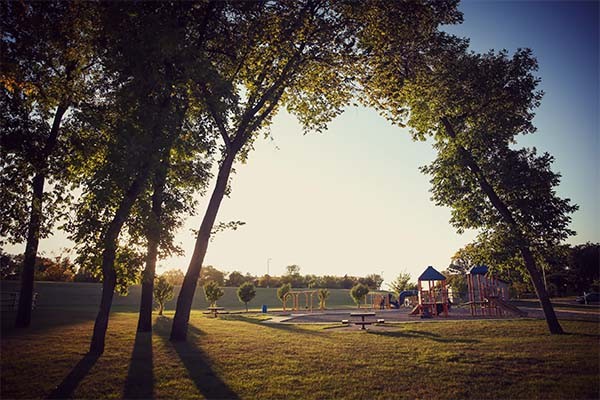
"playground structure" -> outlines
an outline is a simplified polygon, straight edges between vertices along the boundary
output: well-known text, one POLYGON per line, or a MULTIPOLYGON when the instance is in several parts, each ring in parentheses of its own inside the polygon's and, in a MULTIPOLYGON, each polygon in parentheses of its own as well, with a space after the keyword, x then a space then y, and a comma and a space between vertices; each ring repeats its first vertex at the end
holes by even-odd
POLYGON ((318 291, 314 290, 293 290, 286 293, 283 297, 283 311, 287 311, 286 304, 287 306, 287 300, 292 296, 292 311, 300 311, 299 304, 300 303, 299 298, 302 295, 304 295, 305 303, 305 310, 313 311, 313 305, 314 297, 317 296, 318 298, 318 291))
POLYGON ((507 282, 495 277, 488 271, 488 266, 473 266, 468 272, 467 279, 469 298, 469 303, 472 316, 482 315, 483 316, 504 316, 505 313, 515 314, 521 316, 526 316, 527 313, 508 303, 509 297, 508 289, 509 285, 507 282))
POLYGON ((418 279, 418 303, 411 312, 410 315, 421 315, 422 318, 428 318, 432 316, 438 316, 442 314, 446 317, 448 316, 448 291, 446 285, 446 277, 429 265, 418 279), (427 290, 425 290, 425 282, 427 282, 427 290))
POLYGON ((400 306, 409 307, 413 305, 413 301, 417 301, 418 303, 418 291, 416 290, 405 290, 400 293, 398 297, 398 302, 400 306))
POLYGON ((365 300, 367 305, 374 309, 386 309, 399 308, 399 303, 393 300, 393 295, 388 292, 369 292, 368 296, 365 300))

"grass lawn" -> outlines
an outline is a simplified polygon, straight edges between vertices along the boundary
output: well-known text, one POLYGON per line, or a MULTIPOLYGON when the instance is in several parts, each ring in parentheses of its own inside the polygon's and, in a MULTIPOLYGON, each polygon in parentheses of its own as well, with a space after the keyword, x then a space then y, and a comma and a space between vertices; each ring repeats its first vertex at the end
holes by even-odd
POLYGON ((105 354, 96 360, 86 355, 93 323, 93 311, 40 311, 35 314, 35 325, 29 331, 13 331, 4 322, 1 344, 1 398, 31 398, 72 396, 82 398, 315 398, 487 398, 554 398, 575 399, 598 398, 600 392, 599 373, 599 324, 594 322, 563 321, 563 327, 570 333, 562 336, 548 336, 544 321, 526 320, 457 321, 401 324, 380 331, 363 332, 352 329, 318 325, 262 324, 259 315, 231 315, 213 319, 196 312, 192 314, 190 335, 186 343, 171 344, 168 339, 172 314, 155 319, 154 334, 135 334, 137 315, 133 313, 114 313, 111 317, 105 354))

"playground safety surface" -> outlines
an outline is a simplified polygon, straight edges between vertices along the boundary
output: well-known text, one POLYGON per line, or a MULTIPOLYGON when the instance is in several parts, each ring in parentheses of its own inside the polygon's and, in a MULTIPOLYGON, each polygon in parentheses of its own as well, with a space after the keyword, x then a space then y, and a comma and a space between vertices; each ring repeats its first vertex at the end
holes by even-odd
MULTIPOLYGON (((522 310, 527 312, 527 317, 520 317, 511 314, 507 314, 503 317, 477 316, 472 316, 468 308, 457 307, 453 307, 446 317, 421 318, 420 316, 409 315, 411 310, 408 308, 385 310, 360 309, 362 310, 375 312, 376 316, 372 318, 374 322, 377 319, 384 319, 386 323, 419 322, 435 322, 451 320, 507 319, 523 318, 544 319, 543 311, 539 308, 521 307, 522 310)), ((288 312, 271 312, 272 318, 264 323, 291 323, 295 324, 314 323, 324 323, 322 324, 341 323, 342 319, 353 320, 349 315, 357 309, 341 309, 337 310, 331 310, 307 312, 296 311, 288 312)), ((554 308, 559 319, 572 320, 583 320, 600 322, 600 309, 582 310, 573 310, 554 308)), ((386 325, 374 325, 371 327, 378 328, 386 325)))

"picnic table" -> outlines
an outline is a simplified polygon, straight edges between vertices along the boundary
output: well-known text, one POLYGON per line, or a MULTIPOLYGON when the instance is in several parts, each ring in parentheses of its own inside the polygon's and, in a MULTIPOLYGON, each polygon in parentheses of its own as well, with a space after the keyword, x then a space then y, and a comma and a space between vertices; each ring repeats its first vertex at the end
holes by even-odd
POLYGON ((218 313, 223 310, 224 310, 224 307, 213 306, 206 308, 210 311, 209 312, 213 314, 214 318, 216 318, 218 313))
POLYGON ((355 312, 350 314, 351 317, 361 317, 361 321, 358 321, 352 322, 356 325, 361 325, 361 330, 366 330, 365 325, 369 325, 373 324, 373 321, 366 321, 365 318, 368 317, 372 317, 376 316, 376 313, 372 312, 355 312))

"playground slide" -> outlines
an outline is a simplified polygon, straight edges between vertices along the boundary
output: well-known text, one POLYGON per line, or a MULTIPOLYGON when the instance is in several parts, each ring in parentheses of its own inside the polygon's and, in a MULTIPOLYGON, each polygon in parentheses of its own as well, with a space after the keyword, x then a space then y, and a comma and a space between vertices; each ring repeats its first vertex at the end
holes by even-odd
POLYGON ((416 305, 413 309, 409 314, 410 315, 419 315, 420 313, 420 305, 416 305))
POLYGON ((400 305, 404 304, 404 299, 407 297, 412 296, 416 296, 418 295, 418 291, 414 290, 408 290, 406 291, 402 291, 399 295, 398 303, 400 305))
POLYGON ((487 299, 489 302, 494 304, 500 308, 510 313, 516 314, 517 315, 523 317, 527 316, 527 312, 521 310, 517 307, 506 302, 501 299, 495 297, 491 297, 487 299))

